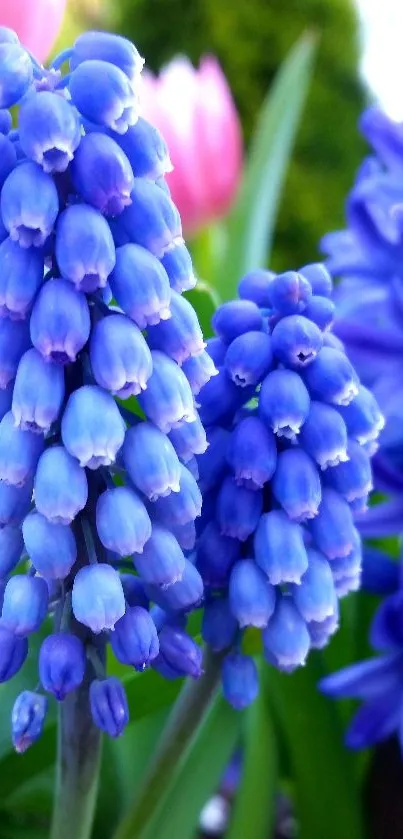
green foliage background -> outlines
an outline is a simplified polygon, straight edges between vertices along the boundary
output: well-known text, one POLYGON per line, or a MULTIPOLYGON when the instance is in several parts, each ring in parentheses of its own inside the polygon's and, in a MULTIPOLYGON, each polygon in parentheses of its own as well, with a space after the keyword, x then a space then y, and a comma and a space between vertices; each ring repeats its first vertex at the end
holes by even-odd
POLYGON ((196 63, 204 52, 212 52, 217 55, 228 78, 242 118, 246 141, 250 138, 260 105, 278 66, 304 29, 313 29, 321 36, 314 78, 283 195, 276 233, 273 267, 283 269, 297 266, 316 258, 318 241, 323 233, 342 225, 344 200, 351 183, 354 171, 363 153, 363 147, 356 129, 357 118, 364 104, 364 97, 357 78, 358 51, 357 46, 358 24, 351 0, 198 0, 120 0, 116 7, 114 26, 134 41, 147 60, 148 66, 155 70, 177 53, 186 53, 196 63))

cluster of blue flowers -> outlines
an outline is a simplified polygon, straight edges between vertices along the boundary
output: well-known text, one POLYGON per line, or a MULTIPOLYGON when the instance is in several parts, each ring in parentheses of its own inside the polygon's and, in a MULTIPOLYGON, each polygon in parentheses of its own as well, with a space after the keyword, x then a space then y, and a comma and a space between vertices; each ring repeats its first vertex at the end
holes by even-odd
POLYGON ((45 691, 61 701, 83 682, 89 660, 98 677, 90 687, 91 714, 96 725, 114 737, 122 732, 129 716, 123 684, 105 674, 103 640, 108 634, 118 661, 140 670, 151 664, 167 676, 201 675, 201 650, 185 631, 182 614, 198 604, 203 596, 203 579, 184 553, 193 547, 201 501, 194 455, 205 452, 207 441, 193 398, 216 370, 206 351, 197 316, 181 292, 195 285, 191 259, 182 237, 181 222, 164 179, 171 166, 165 143, 157 130, 138 115, 138 85, 143 62, 133 44, 119 36, 88 31, 46 70, 23 48, 14 32, 0 27, 0 571, 2 602, 0 625, 0 682, 13 678, 28 656, 29 640, 50 613, 54 616, 54 631, 43 640, 39 655, 40 690, 21 693, 13 709, 12 732, 16 749, 23 752, 41 733, 47 706, 45 691), (18 125, 13 129, 10 108, 18 105, 18 125), (160 606, 170 609, 170 620, 160 606))
POLYGON ((223 660, 222 675, 224 695, 237 708, 245 707, 255 698, 259 685, 254 659, 244 653, 243 636, 248 626, 261 630, 265 659, 287 673, 304 664, 310 648, 323 648, 339 624, 338 599, 359 586, 361 567, 361 543, 352 515, 365 507, 372 485, 370 457, 384 421, 373 396, 360 382, 338 339, 330 332, 334 315, 331 277, 321 263, 276 276, 266 271, 251 272, 239 284, 240 299, 221 305, 212 319, 216 337, 208 341, 208 351, 220 372, 199 393, 200 417, 207 430, 208 450, 197 458, 204 501, 198 532, 196 565, 205 584, 205 602, 202 631, 205 641, 216 651, 230 650, 223 660))
MULTIPOLYGON (((348 229, 325 235, 322 241, 329 271, 341 280, 336 290, 337 310, 335 330, 342 340, 362 379, 373 390, 387 422, 379 440, 380 446, 372 461, 376 488, 387 495, 387 500, 370 508, 366 516, 356 516, 356 523, 362 536, 379 538, 400 535, 403 529, 403 383, 401 372, 403 356, 403 124, 394 122, 377 108, 371 108, 361 117, 361 131, 372 146, 373 153, 361 166, 347 201, 346 210, 348 229)), ((354 664, 324 679, 321 684, 322 691, 335 698, 351 697, 364 701, 347 730, 346 741, 351 748, 366 748, 397 733, 403 749, 401 718, 403 697, 403 592, 400 566, 379 549, 365 544, 363 560, 363 588, 385 597, 374 617, 369 640, 379 657, 354 664)))
POLYGON ((398 532, 402 529, 403 499, 403 387, 401 373, 403 355, 403 125, 393 121, 377 108, 369 108, 361 118, 361 131, 371 145, 373 153, 365 159, 358 172, 355 183, 346 201, 347 229, 327 234, 322 241, 322 249, 327 255, 327 266, 331 274, 339 280, 335 295, 337 310, 335 332, 341 339, 362 380, 374 393, 386 420, 386 426, 380 441, 380 449, 373 462, 375 482, 378 489, 394 496, 381 510, 374 508, 364 521, 357 520, 363 535, 374 536, 398 532))

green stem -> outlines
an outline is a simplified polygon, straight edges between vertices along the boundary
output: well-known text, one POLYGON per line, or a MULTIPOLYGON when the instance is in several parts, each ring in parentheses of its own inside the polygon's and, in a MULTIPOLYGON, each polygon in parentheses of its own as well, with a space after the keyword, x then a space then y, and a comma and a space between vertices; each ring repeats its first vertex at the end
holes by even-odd
POLYGON ((178 766, 210 704, 218 686, 220 675, 221 656, 214 655, 206 650, 204 675, 196 682, 187 681, 174 707, 163 734, 155 755, 149 767, 138 794, 135 798, 129 811, 118 827, 113 839, 140 839, 143 830, 162 802, 165 793, 172 780, 174 771, 178 766))
POLYGON ((58 751, 55 801, 50 839, 89 839, 91 835, 98 787, 101 753, 101 733, 95 726, 91 718, 89 702, 89 687, 96 675, 92 662, 88 659, 86 672, 83 684, 60 704, 58 723, 58 751))

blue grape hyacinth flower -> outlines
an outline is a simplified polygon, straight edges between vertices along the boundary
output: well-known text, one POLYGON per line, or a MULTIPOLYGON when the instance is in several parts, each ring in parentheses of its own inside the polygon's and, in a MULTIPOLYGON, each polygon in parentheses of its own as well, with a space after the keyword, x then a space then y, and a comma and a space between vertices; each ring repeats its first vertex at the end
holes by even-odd
POLYGON ((202 651, 186 632, 187 614, 204 600, 203 580, 189 557, 196 538, 194 521, 201 514, 201 495, 197 483, 194 455, 205 451, 208 443, 193 396, 217 372, 204 344, 196 313, 180 293, 196 284, 190 255, 184 244, 179 214, 161 180, 171 167, 168 150, 159 132, 144 119, 138 120, 139 78, 143 63, 135 47, 123 37, 108 33, 86 32, 47 69, 30 57, 10 30, 2 30, 0 69, 0 534, 0 681, 10 680, 24 664, 35 632, 46 633, 39 650, 39 687, 17 696, 12 715, 12 738, 17 751, 24 751, 41 735, 50 693, 61 702, 92 675, 87 705, 95 725, 113 737, 121 735, 130 715, 123 684, 105 672, 105 645, 109 641, 118 660, 130 668, 154 667, 166 677, 200 676, 202 651))
POLYGON ((338 627, 340 598, 359 587, 361 572, 361 540, 354 521, 355 512, 365 510, 372 485, 370 444, 377 438, 382 424, 376 401, 360 384, 359 376, 331 331, 334 310, 331 278, 323 265, 314 264, 277 276, 267 271, 251 272, 239 282, 241 298, 221 305, 212 319, 216 335, 206 345, 218 370, 196 397, 209 445, 205 453, 197 455, 199 483, 204 499, 201 518, 197 520, 196 565, 206 588, 202 633, 205 641, 215 651, 225 653, 222 671, 224 694, 236 708, 243 708, 253 700, 259 687, 255 664, 245 653, 244 643, 250 626, 260 631, 266 661, 287 673, 304 664, 311 649, 324 647, 338 627))
MULTIPOLYGON (((403 494, 403 393, 401 371, 403 355, 403 274, 402 270, 403 236, 403 125, 392 120, 378 108, 372 107, 362 114, 360 125, 361 131, 371 147, 371 156, 365 159, 359 170, 346 202, 347 229, 327 234, 322 241, 322 249, 327 255, 327 268, 339 281, 335 295, 337 306, 335 329, 358 373, 364 386, 360 389, 359 399, 343 409, 343 418, 353 439, 378 449, 373 458, 374 480, 377 488, 388 496, 388 500, 370 509, 367 516, 357 518, 357 525, 365 538, 399 534, 402 530, 403 494), (374 437, 374 426, 381 428, 382 422, 374 396, 385 418, 385 427, 377 442, 374 437)), ((365 548, 370 570, 369 586, 374 587, 375 564, 372 548, 365 548)), ((383 557, 383 567, 387 566, 387 559, 383 557)))
POLYGON ((320 689, 327 695, 333 698, 353 698, 359 700, 363 703, 353 717, 346 734, 346 744, 353 749, 367 748, 388 738, 395 733, 398 737, 403 754, 403 739, 401 721, 403 701, 403 592, 400 587, 396 592, 390 595, 382 602, 374 616, 370 634, 370 642, 377 655, 376 657, 354 664, 324 678, 320 684, 320 689))

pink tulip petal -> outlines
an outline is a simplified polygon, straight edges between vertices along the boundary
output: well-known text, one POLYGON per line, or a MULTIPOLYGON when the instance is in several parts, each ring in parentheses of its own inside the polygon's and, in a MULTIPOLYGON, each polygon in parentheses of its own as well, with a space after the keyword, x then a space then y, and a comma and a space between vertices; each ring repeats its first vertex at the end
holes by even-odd
POLYGON ((33 53, 41 63, 47 58, 61 27, 66 5, 66 0, 0 0, 0 24, 15 30, 22 44, 33 53))

